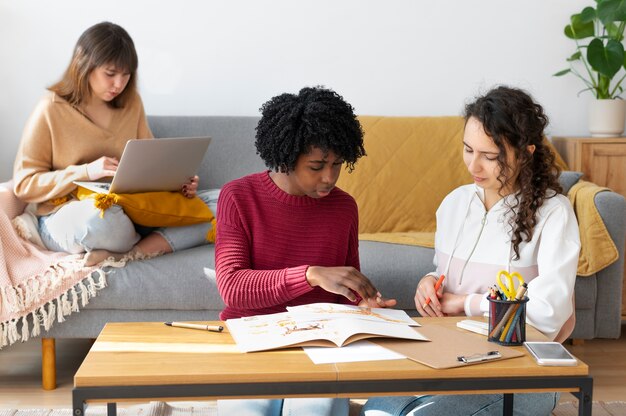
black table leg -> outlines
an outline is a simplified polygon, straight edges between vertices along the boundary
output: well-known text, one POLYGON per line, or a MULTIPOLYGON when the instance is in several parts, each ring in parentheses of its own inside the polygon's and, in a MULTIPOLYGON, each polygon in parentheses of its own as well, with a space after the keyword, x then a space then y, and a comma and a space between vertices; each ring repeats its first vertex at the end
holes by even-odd
POLYGON ((513 393, 506 393, 504 394, 503 395, 503 415, 506 416, 511 416, 513 415, 513 411, 514 397, 513 393))

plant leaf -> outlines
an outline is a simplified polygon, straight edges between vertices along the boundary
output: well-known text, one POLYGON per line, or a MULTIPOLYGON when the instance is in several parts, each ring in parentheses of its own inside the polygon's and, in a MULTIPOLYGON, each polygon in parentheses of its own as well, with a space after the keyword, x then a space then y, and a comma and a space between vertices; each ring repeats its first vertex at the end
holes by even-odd
POLYGON ((595 30, 593 21, 583 22, 582 14, 576 14, 571 16, 570 20, 572 24, 565 26, 564 32, 567 37, 571 39, 581 39, 594 36, 595 30))
POLYGON ((567 59, 568 62, 576 61, 581 59, 582 55, 580 51, 578 51, 576 52, 568 58, 567 59))
POLYGON ((598 3, 597 15, 601 22, 605 25, 610 22, 620 21, 626 21, 626 0, 605 0, 598 3))
POLYGON ((590 42, 587 51, 587 60, 594 70, 607 77, 610 79, 617 73, 624 63, 624 48, 621 43, 611 39, 607 43, 606 48, 600 39, 596 38, 590 42))
POLYGON ((597 14, 595 9, 592 7, 585 7, 581 13, 580 12, 581 23, 585 23, 592 22, 597 18, 597 14))
POLYGON ((572 71, 568 68, 560 71, 552 75, 556 77, 564 75, 572 71))
POLYGON ((623 34, 623 28, 621 33, 618 25, 614 22, 610 22, 604 25, 608 34, 608 37, 616 40, 621 41, 623 34))

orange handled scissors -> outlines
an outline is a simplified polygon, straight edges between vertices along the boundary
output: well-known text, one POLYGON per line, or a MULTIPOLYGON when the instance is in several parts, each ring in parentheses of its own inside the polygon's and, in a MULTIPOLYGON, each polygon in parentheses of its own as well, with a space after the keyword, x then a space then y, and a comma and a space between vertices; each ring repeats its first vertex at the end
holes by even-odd
POLYGON ((523 285, 525 282, 521 275, 517 272, 511 273, 503 270, 498 272, 497 279, 497 283, 500 288, 508 300, 515 300, 517 292, 519 286, 523 285), (514 280, 515 279, 517 280, 517 285, 514 280), (503 282, 503 276, 505 279, 503 282))

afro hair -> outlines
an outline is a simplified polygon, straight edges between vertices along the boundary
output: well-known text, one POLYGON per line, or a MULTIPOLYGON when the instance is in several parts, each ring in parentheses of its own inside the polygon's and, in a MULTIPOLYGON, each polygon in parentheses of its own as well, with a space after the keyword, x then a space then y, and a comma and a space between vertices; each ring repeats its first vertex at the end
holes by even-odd
POLYGON ((286 173, 294 170, 298 157, 316 147, 325 152, 331 151, 345 160, 348 170, 352 171, 357 160, 365 154, 362 128, 354 113, 353 107, 334 91, 320 87, 307 87, 300 90, 298 95, 286 93, 273 97, 260 108, 262 116, 256 128, 256 138, 255 145, 258 153, 269 169, 286 173))

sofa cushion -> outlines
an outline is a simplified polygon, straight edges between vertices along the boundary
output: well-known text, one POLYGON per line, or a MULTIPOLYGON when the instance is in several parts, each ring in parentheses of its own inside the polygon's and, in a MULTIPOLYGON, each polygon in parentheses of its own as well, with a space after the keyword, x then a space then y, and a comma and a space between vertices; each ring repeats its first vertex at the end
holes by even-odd
POLYGON ((208 244, 143 261, 132 261, 122 268, 112 268, 107 275, 108 286, 104 292, 107 296, 98 296, 89 303, 86 308, 91 309, 110 309, 133 310, 151 309, 194 310, 222 310, 224 306, 223 302, 218 292, 214 276, 208 278, 204 271, 205 268, 214 269, 214 245, 208 244))
POLYGON ((426 274, 435 270, 434 261, 434 249, 410 245, 403 245, 369 241, 359 241, 359 248, 361 268, 362 273, 369 278, 385 298, 395 298, 398 302, 396 307, 404 309, 412 316, 417 314, 414 300, 415 290, 420 279, 426 274))
POLYGON ((208 206, 198 197, 188 198, 179 192, 145 192, 129 194, 103 193, 97 193, 79 186, 76 195, 81 200, 90 198, 94 200, 94 205, 103 212, 115 204, 121 206, 128 217, 136 224, 149 227, 161 227, 189 225, 212 221, 215 217, 208 206))
POLYGON ((353 173, 342 172, 337 185, 355 198, 359 207, 359 233, 433 232, 435 228, 435 213, 443 198, 456 187, 472 182, 462 159, 462 138, 464 123, 463 117, 389 117, 359 116, 364 132, 364 147, 368 155, 359 160, 353 173))

